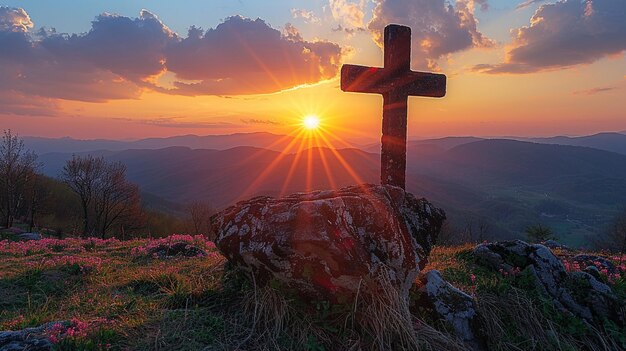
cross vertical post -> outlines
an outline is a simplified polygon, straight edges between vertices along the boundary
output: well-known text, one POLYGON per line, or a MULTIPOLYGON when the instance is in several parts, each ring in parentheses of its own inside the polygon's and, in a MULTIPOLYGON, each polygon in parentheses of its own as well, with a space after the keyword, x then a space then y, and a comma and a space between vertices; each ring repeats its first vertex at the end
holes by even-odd
POLYGON ((384 68, 366 67, 346 64, 342 66, 341 75, 341 87, 342 91, 382 94, 384 103, 383 108, 381 159, 381 183, 406 188, 406 153, 408 96, 444 97, 446 92, 446 75, 410 71, 411 39, 411 31, 409 27, 392 24, 384 28, 384 68))
MULTIPOLYGON (((383 94, 383 112, 381 146, 381 183, 397 185, 405 188, 406 158, 407 116, 408 111, 407 96, 396 89, 383 94)), ((384 68, 390 70, 392 75, 399 74, 410 71, 411 35, 410 27, 394 26, 387 26, 384 31, 384 68)))

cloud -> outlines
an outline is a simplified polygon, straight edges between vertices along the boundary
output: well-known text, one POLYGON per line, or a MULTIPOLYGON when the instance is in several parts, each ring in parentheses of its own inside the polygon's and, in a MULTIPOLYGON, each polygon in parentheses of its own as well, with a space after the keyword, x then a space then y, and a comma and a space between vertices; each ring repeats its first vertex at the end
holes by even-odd
POLYGON ((343 32, 350 36, 354 35, 358 33, 364 32, 368 31, 366 29, 362 27, 352 28, 344 27, 340 24, 338 24, 337 27, 330 29, 334 32, 343 32))
POLYGON ((572 93, 575 95, 594 95, 600 93, 616 90, 620 89, 619 88, 614 86, 611 86, 607 87, 598 87, 586 90, 576 91, 572 93))
POLYGON ((485 1, 476 2, 469 0, 457 0, 454 6, 443 0, 375 0, 376 4, 373 18, 368 25, 374 39, 380 47, 383 43, 383 31, 385 26, 390 23, 396 23, 411 26, 412 33, 413 65, 421 69, 428 68, 437 69, 436 61, 441 58, 453 53, 473 48, 486 48, 495 46, 494 42, 482 34, 477 28, 477 21, 474 15, 474 4, 486 5, 485 1))
POLYGON ((75 57, 95 65, 100 68, 134 81, 145 79, 158 74, 165 70, 164 59, 164 51, 169 44, 178 40, 178 36, 174 33, 153 14, 146 10, 142 10, 139 17, 134 19, 118 15, 104 14, 97 16, 93 22, 91 30, 84 35, 78 35, 64 36, 56 35, 45 38, 40 44, 59 58, 68 59, 75 57))
POLYGON ((33 23, 31 20, 29 15, 23 9, 19 8, 13 8, 4 6, 0 6, 0 31, 17 32, 26 32, 33 27, 33 23))
POLYGON ((234 16, 227 19, 214 29, 210 29, 200 36, 186 38, 169 46, 166 54, 167 68, 181 80, 175 83, 176 88, 172 93, 193 95, 204 94, 247 94, 270 93, 308 83, 316 83, 322 80, 332 78, 337 74, 344 52, 339 45, 324 41, 305 41, 295 27, 288 25, 284 34, 272 28, 259 18, 255 20, 234 16), (198 82, 187 83, 183 80, 193 80, 198 82))
POLYGON ((489 8, 488 0, 474 0, 473 3, 479 5, 481 10, 484 11, 488 10, 489 8))
POLYGON ((324 41, 306 41, 293 25, 287 24, 283 33, 271 27, 260 19, 252 20, 236 16, 227 19, 215 28, 205 31, 192 25, 185 39, 172 31, 155 15, 144 9, 137 18, 104 13, 95 18, 89 31, 81 34, 60 34, 53 30, 39 30, 34 34, 28 30, 34 26, 25 9, 0 7, 0 96, 15 94, 45 99, 63 99, 93 102, 139 98, 144 90, 151 90, 186 95, 226 95, 270 93, 309 83, 315 83, 336 76, 345 51, 337 44, 324 41), (176 81, 166 87, 158 81, 167 71, 171 77, 176 77, 176 81))
POLYGON ((291 8, 291 14, 294 19, 302 18, 305 22, 310 23, 320 23, 321 20, 312 12, 314 11, 293 8, 292 10, 291 8))
POLYGON ((618 55, 626 51, 626 0, 563 0, 556 3, 542 5, 535 13, 530 20, 530 25, 513 30, 513 42, 507 49, 505 62, 498 64, 485 64, 474 67, 475 71, 494 74, 505 73, 529 73, 547 70, 561 69, 583 64, 589 64, 607 56, 618 55))
POLYGON ((365 0, 359 0, 355 2, 346 0, 329 0, 329 4, 333 18, 336 20, 340 21, 346 26, 351 27, 355 27, 359 28, 364 26, 364 21, 365 13, 364 15, 365 0))
POLYGON ((527 0, 521 3, 516 6, 516 9, 519 10, 526 8, 534 4, 544 2, 547 0, 527 0))
MULTIPOLYGON (((163 70, 161 51, 165 48, 164 42, 175 39, 171 32, 153 15, 143 10, 140 17, 135 19, 105 14, 96 17, 89 32, 78 35, 57 34, 54 30, 48 31, 41 30, 34 34, 19 30, 8 29, 0 30, 0 95, 9 95, 11 91, 24 95, 37 97, 95 102, 100 102, 116 99, 138 98, 143 90, 144 79, 163 70)), ((22 18, 28 18, 28 14, 22 9, 14 9, 13 13, 23 14, 22 18)))
POLYGON ((125 117, 114 117, 110 119, 136 124, 170 128, 195 128, 193 129, 202 128, 239 128, 241 125, 229 122, 221 121, 212 122, 194 121, 180 121, 181 117, 162 117, 143 119, 133 119, 125 117))
POLYGON ((265 119, 241 119, 241 122, 245 124, 254 124, 273 125, 281 125, 282 123, 273 120, 265 119))
POLYGON ((58 104, 55 100, 48 98, 43 98, 28 96, 16 91, 8 90, 0 92, 0 115, 7 115, 52 116, 57 115, 58 104))

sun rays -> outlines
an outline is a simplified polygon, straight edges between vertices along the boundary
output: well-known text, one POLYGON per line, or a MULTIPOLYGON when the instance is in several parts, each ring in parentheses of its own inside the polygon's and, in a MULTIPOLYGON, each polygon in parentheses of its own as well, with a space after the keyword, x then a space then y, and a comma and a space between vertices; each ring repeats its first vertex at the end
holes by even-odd
MULTIPOLYGON (((274 195, 283 196, 295 191, 310 191, 325 188, 336 189, 346 185, 346 174, 350 184, 362 184, 371 177, 365 177, 357 171, 343 153, 341 149, 356 149, 350 142, 341 138, 330 130, 338 128, 329 123, 330 118, 316 112, 309 112, 293 118, 291 125, 292 131, 277 141, 239 163, 242 167, 244 163, 259 161, 268 153, 277 153, 271 149, 281 149, 272 160, 268 163, 239 196, 239 200, 260 194, 273 188, 278 192, 274 195)), ((379 167, 378 163, 368 154, 360 150, 350 150, 349 157, 361 158, 358 164, 365 165, 373 171, 379 167)))

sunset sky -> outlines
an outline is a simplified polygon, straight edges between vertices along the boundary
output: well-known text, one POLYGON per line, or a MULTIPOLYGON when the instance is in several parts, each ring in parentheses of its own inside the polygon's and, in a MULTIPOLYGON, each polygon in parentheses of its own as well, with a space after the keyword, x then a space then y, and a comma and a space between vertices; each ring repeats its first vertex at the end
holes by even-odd
POLYGON ((0 1, 0 125, 23 135, 58 137, 130 139, 187 134, 221 134, 262 131, 284 134, 294 131, 306 115, 318 115, 326 129, 346 139, 357 141, 379 138, 383 100, 381 96, 340 92, 338 74, 342 63, 382 66, 383 55, 379 44, 382 28, 392 22, 413 27, 412 69, 443 72, 448 76, 448 94, 444 99, 411 98, 409 105, 409 136, 421 138, 455 135, 498 136, 576 135, 626 130, 626 0, 575 0, 553 1, 531 0, 339 0, 288 1, 283 0, 95 1, 0 1))

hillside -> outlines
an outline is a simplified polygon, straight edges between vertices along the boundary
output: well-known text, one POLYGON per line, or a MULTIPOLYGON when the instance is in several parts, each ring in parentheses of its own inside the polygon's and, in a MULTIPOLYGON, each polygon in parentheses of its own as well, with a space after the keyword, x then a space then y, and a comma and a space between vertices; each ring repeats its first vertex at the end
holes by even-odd
MULTIPOLYGON (((407 189, 418 195, 426 197, 446 210, 457 231, 468 230, 468 226, 484 223, 490 228, 482 237, 495 238, 522 237, 526 226, 543 223, 552 227, 561 240, 572 245, 590 245, 596 236, 602 234, 622 204, 626 203, 626 156, 592 148, 543 144, 507 140, 489 139, 454 146, 446 141, 449 149, 431 144, 410 144, 408 149, 407 189)), ((336 188, 360 182, 378 182, 379 155, 355 149, 332 150, 323 148, 308 149, 296 154, 284 154, 274 151, 250 147, 239 147, 226 150, 210 150, 173 147, 155 150, 102 151, 94 153, 128 165, 128 179, 139 184, 143 191, 170 202, 182 204, 195 200, 206 200, 221 208, 255 195, 277 195, 312 189, 336 188)), ((72 155, 52 153, 40 156, 44 173, 54 176, 59 174, 65 161, 72 155)))
MULTIPOLYGON (((372 340, 354 338, 359 335, 345 318, 337 320, 346 310, 326 302, 299 301, 293 298, 286 301, 272 289, 258 292, 231 272, 225 276, 224 259, 207 238, 177 235, 157 240, 48 239, 26 242, 0 241, 0 330, 11 330, 48 325, 40 334, 54 343, 55 350, 171 350, 188 351, 206 349, 277 349, 322 350, 337 350, 349 343, 365 346, 372 340), (190 256, 165 256, 163 247, 171 247, 179 241, 197 250, 190 256), (259 313, 269 319, 262 323, 251 317, 257 313, 253 307, 258 298, 267 299, 267 294, 275 300, 259 313)), ((480 320, 485 325, 487 342, 493 350, 523 349, 530 343, 548 349, 553 344, 586 347, 601 343, 613 351, 626 346, 623 332, 608 323, 600 331, 589 327, 580 320, 560 312, 532 293, 524 272, 513 275, 489 271, 477 265, 472 257, 470 246, 447 248, 435 247, 425 272, 437 268, 445 279, 478 301, 480 320), (511 327, 498 328, 499 323, 511 327)), ((467 350, 450 336, 449 331, 422 312, 414 311, 416 329, 425 348, 453 350, 467 350)), ((626 298, 626 267, 618 256, 609 258, 618 268, 623 278, 601 276, 622 298, 626 298)), ((556 250, 557 254, 569 270, 572 253, 556 250)), ((412 305, 419 295, 417 285, 410 296, 412 305)))

